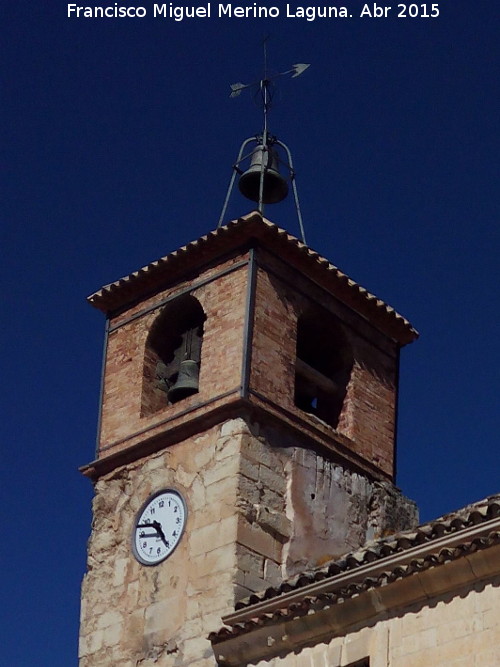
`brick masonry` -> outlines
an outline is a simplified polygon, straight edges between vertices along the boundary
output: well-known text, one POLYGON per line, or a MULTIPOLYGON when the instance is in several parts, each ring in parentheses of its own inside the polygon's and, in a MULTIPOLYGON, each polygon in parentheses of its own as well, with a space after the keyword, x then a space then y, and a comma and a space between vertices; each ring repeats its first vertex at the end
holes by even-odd
MULTIPOLYGON (((280 260, 259 249, 258 258, 260 266, 257 276, 253 317, 253 336, 249 343, 251 357, 248 399, 257 404, 263 400, 294 429, 300 427, 309 438, 322 438, 343 460, 376 476, 392 480, 394 469, 394 454, 398 351, 397 345, 353 311, 304 276, 295 273, 280 260), (297 322, 299 315, 312 306, 321 306, 336 317, 350 348, 353 360, 339 421, 336 430, 314 415, 308 414, 294 404, 294 394, 297 322)), ((110 319, 111 331, 108 341, 104 376, 99 457, 108 456, 160 435, 177 420, 193 421, 214 407, 211 403, 232 394, 237 397, 242 392, 247 294, 249 278, 248 266, 243 264, 230 273, 220 274, 249 259, 245 252, 205 271, 196 280, 182 281, 174 287, 159 289, 156 295, 110 319), (191 295, 198 299, 206 315, 201 356, 200 392, 174 405, 168 405, 165 397, 164 407, 151 414, 143 410, 145 385, 153 380, 144 372, 147 336, 166 300, 191 288, 191 295)))
POLYGON ((299 419, 320 428, 324 426, 317 417, 306 414, 294 405, 294 377, 297 321, 299 314, 314 306, 320 306, 336 316, 351 349, 354 361, 337 431, 349 441, 349 447, 362 459, 371 464, 389 478, 393 476, 398 352, 396 344, 386 338, 366 321, 306 278, 293 272, 281 261, 262 251, 259 260, 262 266, 258 274, 252 359, 251 388, 273 403, 277 404, 299 419))
MULTIPOLYGON (((162 424, 166 417, 172 418, 190 408, 195 410, 200 404, 232 390, 238 391, 240 386, 243 345, 242 333, 245 307, 247 270, 243 267, 214 281, 194 289, 191 294, 201 303, 207 317, 204 329, 199 393, 175 405, 168 405, 166 398, 164 408, 151 415, 143 415, 141 408, 144 382, 152 382, 154 378, 144 377, 143 371, 146 340, 151 327, 161 310, 161 306, 155 308, 155 304, 186 289, 188 284, 184 282, 174 290, 166 290, 144 303, 142 309, 136 307, 128 313, 128 319, 121 315, 111 320, 111 327, 116 327, 109 336, 105 367, 100 440, 100 454, 109 455, 166 429, 162 424), (130 320, 140 310, 147 310, 143 315, 130 320), (131 437, 135 433, 141 434, 147 430, 147 436, 131 437)), ((211 269, 203 278, 208 278, 215 272, 211 269)), ((219 270, 227 268, 224 264, 219 270)))

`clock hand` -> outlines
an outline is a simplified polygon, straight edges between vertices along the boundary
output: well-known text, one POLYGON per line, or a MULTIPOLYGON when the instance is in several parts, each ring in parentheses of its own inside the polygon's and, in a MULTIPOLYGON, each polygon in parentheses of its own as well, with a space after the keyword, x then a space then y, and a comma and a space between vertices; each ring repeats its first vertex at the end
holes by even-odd
POLYGON ((157 532, 161 539, 168 549, 169 545, 169 544, 166 539, 161 524, 157 521, 153 521, 151 525, 157 530, 157 532))
POLYGON ((154 522, 143 524, 137 524, 135 528, 150 528, 156 530, 156 533, 146 534, 141 535, 141 537, 156 537, 160 536, 161 539, 165 542, 164 534, 161 528, 161 524, 156 521, 152 521, 154 522))

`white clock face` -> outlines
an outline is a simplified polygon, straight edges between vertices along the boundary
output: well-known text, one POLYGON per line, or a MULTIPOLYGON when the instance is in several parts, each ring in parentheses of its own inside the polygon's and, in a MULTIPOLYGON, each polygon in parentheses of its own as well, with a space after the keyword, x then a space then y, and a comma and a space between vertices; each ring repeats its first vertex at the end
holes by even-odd
POLYGON ((187 513, 185 503, 181 495, 176 491, 167 489, 158 492, 148 499, 138 514, 134 527, 132 539, 133 552, 138 561, 146 565, 154 565, 163 561, 173 552, 180 540, 185 526, 187 513))

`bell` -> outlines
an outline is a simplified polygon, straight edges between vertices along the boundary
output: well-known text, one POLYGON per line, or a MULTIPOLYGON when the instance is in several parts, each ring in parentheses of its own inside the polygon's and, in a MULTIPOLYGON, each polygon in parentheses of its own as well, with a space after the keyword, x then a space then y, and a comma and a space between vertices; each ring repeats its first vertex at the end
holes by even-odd
POLYGON ((181 362, 176 382, 170 389, 168 392, 168 398, 171 403, 174 403, 193 394, 198 392, 199 386, 199 371, 198 362, 188 359, 181 362))
POLYGON ((262 173, 263 181, 263 187, 262 202, 266 204, 278 203, 284 199, 288 193, 288 185, 285 178, 279 172, 279 161, 277 152, 269 146, 266 149, 261 143, 253 149, 249 168, 241 176, 239 180, 239 190, 245 197, 255 202, 259 202, 259 193, 262 163, 264 163, 264 168, 262 173))

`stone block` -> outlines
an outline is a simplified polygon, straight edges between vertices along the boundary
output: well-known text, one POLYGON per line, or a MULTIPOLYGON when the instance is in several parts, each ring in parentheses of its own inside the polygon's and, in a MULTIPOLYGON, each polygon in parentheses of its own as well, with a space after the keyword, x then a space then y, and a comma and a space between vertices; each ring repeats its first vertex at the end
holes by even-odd
MULTIPOLYGON (((264 564, 265 560, 263 555, 251 551, 245 547, 238 545, 236 552, 238 570, 245 572, 252 573, 255 575, 262 577, 264 573, 264 564)), ((271 560, 266 562, 272 562, 271 560)))
POLYGON ((114 610, 109 610, 100 615, 97 620, 97 629, 103 629, 113 625, 121 623, 123 619, 122 613, 118 611, 114 610))
POLYGON ((145 633, 149 635, 159 633, 163 636, 173 637, 182 625, 182 611, 184 608, 184 601, 180 596, 184 594, 180 592, 179 596, 174 596, 159 601, 149 605, 145 610, 145 633))
POLYGON ((220 587, 206 589, 198 597, 199 608, 202 618, 203 618, 208 614, 218 613, 221 618, 225 613, 228 613, 233 610, 234 601, 233 600, 232 593, 220 586, 220 587))
POLYGON ((269 586, 268 582, 250 572, 244 572, 238 571, 236 578, 236 582, 240 585, 252 592, 260 592, 266 590, 269 586))
POLYGON ((246 422, 243 418, 235 418, 227 421, 221 425, 220 430, 220 434, 222 437, 227 436, 233 436, 243 434, 250 434, 249 428, 246 422))
POLYGON ((97 630, 99 631, 92 632, 85 636, 84 641, 84 645, 85 655, 91 655, 96 653, 103 647, 104 643, 104 630, 97 630))
POLYGON ((116 623, 116 624, 108 626, 103 630, 103 646, 108 647, 119 646, 121 638, 123 629, 122 623, 116 623))
MULTIPOLYGON (((204 441, 199 444, 199 446, 192 456, 191 463, 192 461, 190 472, 198 472, 204 469, 208 466, 213 463, 214 457, 215 452, 212 444, 204 441)), ((214 434, 211 435, 214 437, 214 434)))
POLYGON ((232 572, 236 565, 236 556, 234 544, 227 544, 204 554, 200 554, 191 559, 190 564, 190 570, 195 580, 200 577, 203 577, 209 574, 215 574, 219 572, 232 572))
POLYGON ((210 642, 204 637, 187 639, 183 647, 182 656, 184 665, 189 665, 198 660, 206 659, 212 656, 213 654, 212 648, 210 642))
POLYGON ((177 466, 175 473, 175 479, 178 484, 185 488, 190 488, 193 482, 199 473, 187 471, 181 466, 177 466))
POLYGON ((143 470, 146 474, 151 471, 158 469, 165 469, 165 461, 163 455, 154 455, 148 459, 144 464, 143 470))
POLYGON ((227 544, 234 543, 236 538, 238 517, 234 515, 217 522, 192 531, 188 537, 191 556, 205 554, 227 544))
POLYGON ((241 441, 240 437, 236 436, 229 436, 227 437, 219 438, 216 444, 215 461, 221 461, 229 457, 236 456, 240 453, 241 441))
POLYGON ((275 465, 275 461, 276 453, 269 446, 262 443, 261 441, 254 437, 242 437, 242 454, 247 458, 270 469, 272 469, 275 465))
POLYGON ((128 564, 130 561, 129 557, 125 558, 117 558, 114 564, 113 585, 115 587, 120 587, 124 585, 128 564))
POLYGON ((284 471, 279 471, 279 467, 277 472, 263 465, 259 465, 259 478, 262 483, 271 490, 281 495, 285 494, 287 486, 287 478, 284 471))
POLYGON ((325 650, 326 665, 329 667, 338 667, 340 666, 342 647, 341 642, 341 638, 336 638, 329 643, 325 650))
POLYGON ((259 525, 269 532, 273 532, 282 537, 283 538, 289 538, 292 532, 292 522, 286 517, 284 513, 270 510, 265 507, 260 507, 257 516, 257 521, 259 525))
POLYGON ((277 585, 282 582, 283 578, 282 570, 281 565, 270 559, 265 559, 264 566, 264 578, 267 583, 268 581, 268 586, 277 585))
POLYGON ((280 542, 256 525, 247 523, 244 519, 241 519, 238 525, 237 542, 241 545, 245 546, 258 553, 277 562, 281 562, 282 546, 280 542))
POLYGON ((234 503, 224 502, 209 504, 203 509, 191 514, 189 526, 190 530, 195 530, 220 521, 234 515, 235 513, 235 508, 234 503))
POLYGON ((237 457, 228 457, 223 461, 218 463, 209 469, 206 470, 201 473, 204 483, 206 487, 219 481, 225 478, 233 478, 238 471, 239 465, 239 461, 237 457))
POLYGON ((207 637, 210 632, 215 632, 221 629, 223 625, 222 618, 221 619, 222 614, 218 611, 205 613, 201 619, 202 625, 202 631, 201 636, 207 637))
POLYGON ((193 512, 202 511, 206 507, 207 503, 207 496, 205 486, 200 476, 194 480, 190 489, 189 498, 189 510, 193 512))
POLYGON ((240 460, 240 467, 239 471, 247 478, 255 481, 259 480, 260 472, 260 467, 258 463, 248 458, 243 455, 240 460))
POLYGON ((209 504, 223 502, 231 503, 236 503, 237 476, 233 476, 231 477, 226 477, 206 487, 206 503, 209 504))
POLYGON ((122 649, 123 654, 129 655, 133 655, 143 643, 145 621, 144 620, 144 609, 140 608, 130 614, 126 619, 126 625, 123 629, 120 645, 122 649))
POLYGON ((261 494, 261 504, 267 507, 269 510, 280 513, 284 513, 285 509, 285 498, 283 495, 264 487, 261 494))
POLYGON ((201 635, 207 635, 208 633, 204 632, 204 628, 203 621, 200 617, 194 619, 188 620, 183 623, 182 632, 182 637, 187 639, 192 638, 198 637, 201 635))
POLYGON ((262 496, 262 492, 261 485, 253 480, 243 475, 238 475, 237 479, 238 485, 238 499, 246 501, 252 505, 256 505, 260 503, 262 496))
POLYGON ((370 647, 370 642, 372 633, 371 629, 366 628, 346 638, 342 646, 340 665, 343 667, 369 657, 370 647))

